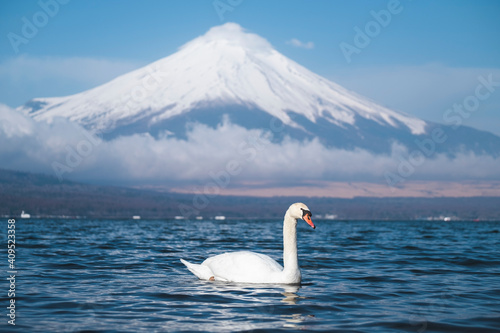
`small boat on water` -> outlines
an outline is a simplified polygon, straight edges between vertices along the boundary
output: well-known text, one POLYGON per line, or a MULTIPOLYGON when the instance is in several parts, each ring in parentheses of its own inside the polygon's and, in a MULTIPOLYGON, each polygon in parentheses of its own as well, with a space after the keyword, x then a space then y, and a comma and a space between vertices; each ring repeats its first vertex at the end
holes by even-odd
POLYGON ((23 210, 20 217, 24 219, 30 218, 32 216, 29 214, 24 212, 24 210, 23 210))
POLYGON ((221 215, 217 216, 215 216, 215 220, 224 220, 227 218, 225 216, 221 215))

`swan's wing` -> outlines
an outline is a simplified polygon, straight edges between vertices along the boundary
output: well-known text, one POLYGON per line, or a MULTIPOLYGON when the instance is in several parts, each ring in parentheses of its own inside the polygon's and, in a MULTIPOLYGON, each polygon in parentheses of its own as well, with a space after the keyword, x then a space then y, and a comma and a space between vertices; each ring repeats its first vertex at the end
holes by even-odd
POLYGON ((198 264, 193 264, 186 261, 182 259, 179 260, 196 276, 200 279, 204 280, 208 280, 215 275, 212 272, 209 267, 204 265, 198 264))
POLYGON ((226 253, 206 259, 202 264, 202 266, 207 266, 214 275, 215 279, 219 280, 237 282, 253 282, 257 283, 266 281, 273 276, 282 272, 284 268, 267 255, 265 255, 247 251, 238 252, 226 253))

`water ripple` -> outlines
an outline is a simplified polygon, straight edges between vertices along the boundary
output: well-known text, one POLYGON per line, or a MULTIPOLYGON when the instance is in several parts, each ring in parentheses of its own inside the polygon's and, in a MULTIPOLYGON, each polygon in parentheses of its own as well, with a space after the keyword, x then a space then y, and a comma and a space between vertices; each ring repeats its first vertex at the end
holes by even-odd
POLYGON ((70 220, 21 220, 16 222, 18 279, 16 293, 17 329, 27 332, 70 332, 83 331, 106 332, 201 331, 223 332, 242 331, 266 332, 275 330, 341 332, 496 332, 500 330, 500 226, 494 222, 369 222, 315 221, 318 228, 314 230, 299 224, 299 256, 304 282, 299 286, 237 284, 199 281, 178 261, 180 257, 199 263, 208 256, 230 251, 248 249, 267 254, 281 261, 282 241, 280 221, 142 221, 70 220))

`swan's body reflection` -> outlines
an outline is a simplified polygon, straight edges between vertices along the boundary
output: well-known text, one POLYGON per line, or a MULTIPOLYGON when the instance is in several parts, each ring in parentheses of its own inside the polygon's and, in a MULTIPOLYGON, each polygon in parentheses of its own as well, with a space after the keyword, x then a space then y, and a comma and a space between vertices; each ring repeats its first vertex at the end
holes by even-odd
MULTIPOLYGON (((284 292, 280 293, 285 297, 280 301, 289 305, 296 305, 300 300, 306 297, 299 296, 298 292, 301 286, 297 285, 288 285, 284 287, 284 292)), ((304 321, 306 317, 299 313, 295 313, 291 315, 280 315, 286 322, 283 326, 289 328, 295 328, 304 321)))
POLYGON ((285 286, 284 287, 284 292, 280 293, 286 297, 282 299, 281 302, 293 305, 298 303, 300 298, 304 298, 298 295, 298 291, 301 287, 298 285, 287 285, 285 286))
MULTIPOLYGON (((306 298, 300 295, 301 285, 265 284, 244 284, 217 282, 218 281, 209 283, 200 281, 199 283, 203 283, 209 288, 207 291, 215 294, 219 293, 224 295, 227 299, 229 293, 243 303, 246 309, 252 307, 255 311, 249 313, 248 322, 252 322, 252 324, 242 323, 239 327, 234 321, 229 329, 234 330, 251 330, 260 328, 258 323, 254 323, 260 319, 263 326, 271 320, 280 321, 283 327, 296 327, 308 319, 312 317, 306 313, 299 313, 305 308, 297 305, 306 298)), ((235 310, 227 308, 228 312, 235 310)))

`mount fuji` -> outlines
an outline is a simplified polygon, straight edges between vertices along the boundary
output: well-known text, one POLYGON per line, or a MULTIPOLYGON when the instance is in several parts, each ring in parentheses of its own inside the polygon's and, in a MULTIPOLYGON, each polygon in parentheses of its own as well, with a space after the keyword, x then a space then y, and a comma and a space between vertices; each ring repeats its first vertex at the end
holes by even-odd
POLYGON ((447 140, 436 146, 436 151, 452 155, 458 152, 470 152, 500 156, 500 137, 464 126, 458 128, 425 121, 412 116, 386 108, 314 73, 281 54, 264 38, 246 31, 234 22, 212 28, 203 35, 185 44, 174 54, 116 78, 108 83, 80 93, 63 97, 35 98, 17 109, 38 121, 52 122, 57 117, 67 118, 89 129, 102 131, 107 139, 147 132, 153 136, 173 136, 181 139, 186 137, 191 124, 202 123, 214 128, 225 120, 248 129, 260 129, 273 131, 273 140, 280 141, 288 137, 302 141, 317 138, 326 146, 350 150, 358 148, 377 153, 389 153, 393 144, 398 143, 410 148, 415 147, 418 141, 430 137, 433 130, 437 128, 446 133, 447 140))

